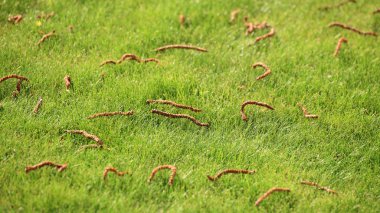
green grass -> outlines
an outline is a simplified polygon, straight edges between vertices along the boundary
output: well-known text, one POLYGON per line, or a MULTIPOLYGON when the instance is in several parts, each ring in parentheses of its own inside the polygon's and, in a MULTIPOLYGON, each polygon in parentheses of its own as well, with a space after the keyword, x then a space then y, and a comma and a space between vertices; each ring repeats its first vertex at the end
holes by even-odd
POLYGON ((380 16, 371 14, 379 5, 377 0, 363 0, 326 12, 318 11, 318 7, 335 2, 331 0, 302 0, 178 1, 97 1, 83 0, 53 1, 49 0, 23 1, 0 1, 0 76, 15 73, 29 77, 30 82, 23 84, 21 93, 17 98, 11 97, 17 81, 11 79, 0 84, 0 211, 46 211, 158 212, 240 212, 244 211, 311 212, 375 212, 380 210, 380 55, 378 38, 361 36, 345 30, 327 27, 331 21, 340 21, 364 30, 380 32, 380 16), (178 113, 189 113, 166 106, 150 106, 145 104, 146 99, 167 99, 201 108, 203 113, 190 113, 202 121, 211 123, 211 128, 201 128, 186 120, 174 120, 151 114, 149 110, 156 108, 178 113), (246 37, 241 19, 244 14, 257 21, 267 20, 277 31, 277 36, 249 47, 256 35, 246 37), (90 142, 80 136, 63 134, 65 129, 84 129, 99 136, 110 150, 90 150, 77 153, 78 147, 90 142), (131 61, 115 66, 98 67, 101 61, 108 59, 116 59, 125 53, 134 53, 144 58, 159 57, 161 65, 136 63, 131 61), (178 171, 174 186, 167 186, 168 171, 160 172, 151 184, 146 183, 152 169, 161 164, 177 165, 178 171), (68 169, 61 173, 45 168, 25 175, 24 168, 44 160, 69 164, 68 169), (254 175, 226 175, 215 183, 209 182, 205 176, 226 168, 257 169, 254 175), (172 50, 157 54, 152 49, 171 43, 185 43, 208 48, 208 53, 180 50, 172 50), (275 107, 275 112, 251 106, 247 109, 249 121, 244 123, 239 116, 240 105, 245 99, 265 102, 275 107), (135 110, 133 117, 117 117, 86 120, 88 116, 98 111, 135 110), (273 186, 291 188, 291 193, 276 193, 256 208, 254 204, 259 196, 273 186), (121 170, 129 170, 133 175, 122 177, 110 176, 106 185, 102 179, 103 168, 111 165, 121 170), (263 70, 250 68, 250 64, 263 60, 272 70, 272 75, 260 81, 254 80, 263 70), (300 180, 310 180, 339 191, 339 195, 335 196, 311 187, 300 185, 300 180), (296 105, 297 101, 303 103, 311 113, 321 115, 318 120, 306 120, 296 105), (41 36, 39 30, 46 32, 56 30, 58 36, 48 40, 39 48, 35 45, 41 36), (52 19, 37 27, 35 18, 41 11, 57 13, 52 19), (336 42, 342 35, 349 40, 336 59, 332 57, 336 42), (24 19, 18 26, 7 23, 8 14, 24 14, 24 19), (229 24, 229 12, 236 8, 242 9, 237 24, 229 24), (74 86, 71 92, 65 92, 63 78, 67 73, 71 76, 74 86), (181 12, 190 20, 186 29, 180 29, 177 18, 181 12), (40 113, 34 116, 32 111, 40 95, 44 101, 40 113), (74 26, 74 32, 70 33, 67 28, 70 24, 74 26))

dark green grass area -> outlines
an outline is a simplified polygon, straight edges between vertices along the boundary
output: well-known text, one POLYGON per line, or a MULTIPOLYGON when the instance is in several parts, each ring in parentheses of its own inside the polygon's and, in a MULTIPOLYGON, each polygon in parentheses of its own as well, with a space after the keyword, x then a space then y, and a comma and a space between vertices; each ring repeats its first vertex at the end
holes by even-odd
POLYGON ((380 15, 371 14, 380 4, 375 0, 362 0, 328 11, 319 11, 318 7, 339 2, 331 0, 235 1, 152 1, 92 1, 88 0, 50 1, 0 1, 0 76, 16 73, 28 77, 30 81, 24 83, 18 98, 11 97, 16 85, 15 79, 0 83, 0 211, 80 212, 85 211, 120 212, 253 212, 377 212, 380 208, 380 44, 378 37, 366 37, 341 29, 327 27, 330 22, 339 21, 366 31, 380 32, 380 15), (256 36, 264 34, 265 29, 247 37, 242 19, 246 15, 255 22, 266 21, 276 29, 277 36, 250 46, 256 36), (90 149, 78 153, 79 146, 92 143, 81 136, 64 134, 66 129, 82 129, 99 136, 109 150, 90 149), (156 57, 162 62, 158 65, 153 63, 143 64, 127 61, 119 65, 98 66, 106 59, 118 59, 123 53, 134 53, 143 58, 156 57), (189 113, 201 121, 212 123, 209 128, 199 127, 187 120, 171 119, 151 114, 150 110, 155 108, 175 113, 189 113), (203 113, 195 113, 162 105, 146 105, 146 99, 167 99, 201 108, 203 113), (178 172, 173 187, 167 185, 169 171, 161 171, 149 185, 146 181, 152 169, 161 164, 177 165, 178 172), (68 163, 68 169, 61 173, 49 167, 25 174, 25 166, 39 163, 45 159, 60 163, 68 163), (188 50, 171 50, 161 53, 154 52, 154 48, 173 43, 191 44, 207 48, 207 54, 188 50), (253 175, 228 175, 213 183, 206 178, 225 168, 254 169, 258 172, 253 175), (274 107, 274 111, 252 106, 247 106, 248 122, 241 121, 240 106, 244 100, 254 100, 268 103, 274 107), (128 117, 120 116, 87 120, 87 116, 98 112, 135 110, 135 115, 128 117), (291 193, 275 193, 256 208, 255 200, 270 188, 275 187, 290 187, 291 193), (121 178, 110 173, 107 184, 102 179, 103 170, 107 165, 133 173, 121 178), (272 68, 272 74, 259 82, 254 79, 263 73, 263 69, 252 69, 250 65, 260 60, 272 68), (310 180, 338 191, 337 196, 300 184, 300 180, 310 180), (37 47, 36 43, 41 37, 38 31, 49 32, 55 29, 58 34, 37 47), (320 119, 310 120, 303 117, 297 102, 302 103, 311 113, 320 115, 320 119), (35 16, 43 12, 48 13, 54 11, 57 15, 37 26, 35 16), (348 44, 344 44, 338 57, 332 57, 338 39, 343 36, 349 40, 348 44), (17 26, 7 22, 8 14, 24 14, 24 20, 17 26), (229 24, 230 12, 236 8, 241 8, 237 23, 229 24), (66 92, 63 77, 70 74, 73 84, 72 91, 66 92), (40 95, 44 100, 38 115, 31 113, 40 95), (188 22, 185 28, 180 29, 178 17, 183 12, 188 22), (68 25, 73 25, 73 33, 68 30, 68 25))

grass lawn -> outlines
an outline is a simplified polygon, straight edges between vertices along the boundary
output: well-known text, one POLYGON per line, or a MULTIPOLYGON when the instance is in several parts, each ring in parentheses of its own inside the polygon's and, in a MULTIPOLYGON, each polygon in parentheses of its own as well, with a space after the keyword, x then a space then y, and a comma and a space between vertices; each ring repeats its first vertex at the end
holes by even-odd
POLYGON ((182 1, 156 0, 134 1, 119 0, 111 1, 71 0, 63 1, 41 0, 5 0, 0 2, 0 78, 13 73, 28 77, 30 82, 23 82, 20 95, 12 97, 17 81, 13 79, 1 82, 0 90, 0 212, 20 211, 67 212, 97 211, 108 212, 268 212, 375 212, 380 210, 380 55, 378 37, 364 36, 338 28, 328 28, 329 22, 338 21, 368 31, 380 32, 380 14, 371 14, 380 5, 378 0, 360 0, 323 12, 318 7, 339 3, 339 0, 266 0, 206 1, 196 0, 182 1), (255 22, 267 21, 276 31, 276 35, 251 46, 256 36, 264 34, 270 30, 260 30, 249 36, 245 35, 244 16, 255 22), (68 135, 64 130, 82 129, 99 136, 107 149, 90 149, 78 151, 79 147, 92 142, 79 135, 68 135), (160 64, 126 61, 122 64, 98 66, 103 60, 120 58, 125 53, 132 53, 144 58, 154 57, 160 59, 160 64), (150 113, 152 109, 189 114, 204 122, 209 122, 211 127, 200 127, 185 119, 171 119, 150 113), (150 185, 147 180, 152 169, 164 163, 177 166, 177 173, 172 188, 167 184, 170 171, 160 171, 150 185), (203 112, 197 113, 164 105, 146 105, 146 99, 166 99, 200 108, 203 112), (45 168, 25 174, 25 167, 45 160, 68 164, 68 168, 60 173, 51 168, 45 168), (252 175, 227 175, 215 182, 208 181, 207 176, 227 168, 250 169, 258 171, 252 175), (185 50, 173 50, 157 53, 153 49, 168 44, 190 44, 207 48, 207 53, 185 50), (274 107, 274 111, 254 106, 247 106, 248 121, 244 122, 240 115, 240 105, 247 100, 263 101, 274 107), (91 114, 107 111, 129 111, 135 111, 134 116, 120 116, 86 119, 91 114), (272 187, 291 188, 291 193, 277 192, 256 207, 256 199, 272 187), (101 174, 107 165, 133 174, 119 177, 111 173, 105 183, 101 174), (299 183, 303 180, 309 180, 338 191, 337 196, 299 183), (264 72, 262 68, 251 69, 251 65, 260 61, 266 63, 273 73, 258 82, 255 78, 264 72), (310 113, 320 115, 318 119, 306 119, 296 103, 302 103, 310 113), (340 37, 348 38, 337 57, 333 57, 336 44, 340 37), (18 24, 7 23, 8 15, 22 14, 25 18, 18 24), (42 35, 54 30, 57 35, 48 39, 39 46, 35 45, 42 35), (239 17, 234 24, 229 23, 230 11, 240 7, 239 17), (69 93, 65 90, 64 75, 70 75, 73 83, 69 93), (48 21, 35 18, 42 13, 56 12, 48 21), (38 114, 32 113, 39 96, 44 100, 38 114), (182 13, 186 18, 186 26, 181 28, 177 18, 182 13), (72 32, 67 28, 73 26, 72 32))

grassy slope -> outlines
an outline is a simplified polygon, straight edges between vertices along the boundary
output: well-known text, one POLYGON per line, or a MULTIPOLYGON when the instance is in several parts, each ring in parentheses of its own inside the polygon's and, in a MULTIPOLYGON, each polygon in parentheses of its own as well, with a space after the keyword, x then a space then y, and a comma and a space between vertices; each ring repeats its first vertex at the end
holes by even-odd
POLYGON ((363 29, 380 31, 380 15, 374 16, 369 13, 377 7, 376 0, 363 0, 329 12, 320 12, 315 8, 331 1, 243 1, 167 1, 115 1, 111 3, 92 1, 5 1, 0 4, 0 75, 18 73, 30 78, 18 98, 11 97, 16 81, 3 82, 0 88, 0 101, 4 108, 0 112, 0 210, 37 210, 62 211, 93 210, 114 211, 118 210, 153 211, 163 210, 178 211, 248 211, 257 210, 253 202, 272 186, 289 187, 293 191, 289 194, 277 194, 262 203, 259 209, 265 211, 374 211, 380 209, 380 139, 379 38, 359 36, 350 32, 326 27, 330 21, 341 21, 363 29), (146 106, 145 100, 159 98, 173 100, 202 108, 205 112, 196 115, 200 120, 212 122, 211 129, 201 128, 185 120, 172 120, 150 114, 149 110, 155 107, 176 112, 185 112, 165 106, 146 106), (278 33, 275 38, 247 47, 254 37, 245 37, 242 22, 232 25, 228 24, 229 14, 233 8, 241 8, 245 14, 258 21, 266 20, 275 27, 278 33), (89 142, 81 137, 64 135, 64 129, 83 129, 96 134, 103 139, 111 151, 90 150, 77 153, 78 146, 89 142), (101 61, 118 57, 126 52, 135 53, 144 57, 159 57, 162 62, 160 66, 130 62, 117 66, 97 67, 101 61), (167 186, 167 171, 159 174, 150 186, 146 181, 151 169, 160 164, 175 164, 179 169, 173 188, 167 186), (208 182, 206 175, 228 167, 257 169, 257 174, 250 176, 226 176, 216 183, 208 182), (24 167, 46 159, 69 164, 68 170, 60 174, 49 168, 25 175, 24 167), (152 49, 170 43, 189 43, 208 48, 209 53, 175 50, 156 55, 152 49), (250 99, 266 102, 276 107, 274 112, 248 106, 249 119, 248 123, 242 122, 239 113, 240 103, 250 99), (87 116, 96 112, 124 110, 136 110, 136 116, 85 120, 87 116), (109 165, 134 172, 132 176, 121 178, 111 176, 107 185, 101 180, 102 170, 109 165), (306 178, 340 191, 339 196, 333 196, 298 183, 306 178), (253 80, 262 70, 252 70, 249 65, 262 60, 272 68, 274 74, 260 81, 253 80), (50 31, 55 29, 59 35, 38 48, 34 45, 40 37, 37 30, 50 31), (55 11, 57 15, 37 28, 34 18, 41 11, 55 11), (302 116, 296 102, 301 102, 313 113, 321 115, 319 120, 306 120, 302 116), (338 58, 331 57, 337 41, 340 36, 348 37, 349 44, 344 46, 338 58), (24 22, 16 26, 6 23, 6 16, 17 13, 25 14, 24 22), (181 30, 178 25, 178 15, 182 12, 191 20, 188 28, 181 30), (63 77, 70 74, 74 83, 74 91, 67 93, 64 88, 63 77), (31 112, 39 96, 45 100, 40 113, 35 117, 31 112), (66 27, 74 24, 74 33, 69 33, 66 27))

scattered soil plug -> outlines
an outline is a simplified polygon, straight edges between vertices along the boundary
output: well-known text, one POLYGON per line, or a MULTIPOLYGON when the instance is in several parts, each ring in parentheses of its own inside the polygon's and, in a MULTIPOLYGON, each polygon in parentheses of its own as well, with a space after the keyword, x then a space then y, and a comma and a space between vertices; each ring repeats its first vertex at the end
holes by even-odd
POLYGON ((254 29, 254 24, 252 22, 248 22, 248 17, 245 17, 245 22, 244 24, 246 28, 246 32, 245 35, 247 36, 252 33, 253 33, 255 28, 254 29))
POLYGON ((12 75, 5 76, 1 78, 0 79, 0 83, 6 80, 13 78, 21 80, 29 81, 28 80, 26 77, 14 74, 10 74, 12 75))
POLYGON ((18 79, 16 87, 16 90, 12 93, 13 97, 15 97, 20 93, 21 89, 22 82, 23 80, 27 81, 29 80, 25 77, 13 74, 10 75, 6 76, 5 76, 1 78, 0 79, 0 84, 3 81, 13 78, 18 79))
POLYGON ((37 19, 45 19, 46 21, 53 17, 55 14, 56 13, 52 12, 47 14, 43 13, 41 14, 36 16, 37 19))
POLYGON ((42 100, 43 102, 42 97, 39 97, 39 98, 35 107, 33 111, 34 114, 37 114, 42 104, 42 100))
POLYGON ((154 109, 151 111, 153 114, 157 114, 171 118, 185 118, 190 120, 194 123, 199 126, 203 126, 207 127, 211 124, 205 123, 201 123, 201 122, 197 120, 193 117, 189 115, 183 114, 174 114, 158 110, 154 109))
POLYGON ((82 135, 87 138, 93 140, 100 146, 102 146, 104 143, 103 142, 100 138, 95 135, 89 133, 83 130, 67 130, 64 132, 72 134, 78 134, 82 135))
POLYGON ((56 35, 55 32, 55 30, 53 30, 53 31, 46 34, 42 36, 42 38, 38 41, 37 46, 38 46, 46 40, 51 37, 55 35, 56 35))
POLYGON ((103 173, 103 177, 104 181, 106 181, 108 173, 111 172, 112 172, 119 176, 125 176, 123 175, 128 174, 127 170, 126 172, 118 172, 116 168, 110 167, 106 167, 103 173))
POLYGON ((245 107, 248 105, 255 105, 267 108, 271 110, 273 110, 275 109, 271 106, 267 104, 262 102, 252 101, 246 101, 241 105, 241 109, 240 113, 241 111, 242 120, 247 121, 248 119, 244 111, 245 107))
POLYGON ((16 89, 13 93, 13 97, 16 97, 21 91, 22 80, 18 80, 16 85, 16 89))
POLYGON ((335 5, 321 7, 318 9, 323 10, 329 10, 334 8, 338 8, 348 3, 356 3, 356 0, 347 0, 343 1, 335 5))
POLYGON ((184 104, 179 104, 169 100, 147 100, 146 103, 148 104, 152 104, 156 103, 161 104, 165 104, 173 106, 179 108, 186 109, 190 110, 194 112, 201 112, 201 110, 193 107, 192 106, 182 105, 184 104))
POLYGON ((214 176, 207 176, 210 181, 215 181, 225 174, 253 174, 257 171, 253 170, 245 170, 231 169, 227 169, 225 170, 224 170, 220 172, 214 176))
POLYGON ((171 174, 169 178, 169 183, 168 181, 169 186, 172 186, 174 182, 174 179, 176 174, 176 170, 177 170, 175 166, 169 165, 161 165, 163 166, 159 166, 155 168, 154 168, 150 176, 149 177, 148 182, 151 182, 154 177, 159 170, 166 169, 170 169, 172 173, 171 174))
POLYGON ((69 32, 72 33, 73 33, 74 29, 74 26, 73 25, 69 25, 68 28, 69 32))
POLYGON ((71 79, 69 75, 66 75, 64 78, 66 89, 66 91, 69 91, 71 86, 71 79))
POLYGON ((364 32, 362 31, 347 25, 337 22, 334 22, 330 24, 329 27, 339 27, 344 29, 349 30, 353 32, 357 33, 361 35, 368 36, 375 36, 376 38, 377 34, 378 33, 372 32, 364 32))
POLYGON ((159 63, 159 60, 155 58, 146 58, 148 59, 143 59, 144 64, 145 63, 152 62, 159 63))
POLYGON ((103 142, 100 138, 95 135, 90 134, 87 132, 83 130, 67 130, 64 132, 72 134, 78 134, 82 135, 87 138, 95 141, 97 143, 95 144, 85 145, 80 148, 80 149, 95 148, 102 148, 104 143, 103 142))
POLYGON ((314 182, 306 181, 301 181, 301 184, 312 186, 313 186, 321 190, 328 192, 329 193, 336 194, 338 193, 334 190, 330 189, 326 187, 323 187, 314 182))
POLYGON ((254 64, 253 63, 252 68, 255 68, 259 66, 264 68, 265 70, 265 72, 261 75, 256 78, 256 80, 259 80, 269 75, 270 73, 271 75, 271 71, 267 65, 261 62, 259 62, 254 64))
POLYGON ((103 61, 100 65, 100 67, 101 67, 107 64, 117 64, 117 62, 113 60, 105 60, 107 61, 103 61))
POLYGON ((17 82, 16 89, 17 93, 20 93, 21 89, 22 80, 18 80, 17 82))
POLYGON ((206 52, 208 51, 204 48, 194 46, 178 44, 173 44, 175 45, 167 45, 156 49, 154 50, 158 52, 160 51, 164 51, 168 49, 189 49, 198 51, 202 52, 206 52))
POLYGON ((239 13, 240 13, 240 9, 233 9, 235 10, 231 11, 230 16, 230 23, 234 23, 237 18, 239 13))
POLYGON ((30 171, 38 169, 45 166, 50 166, 55 167, 58 171, 59 172, 60 172, 66 169, 67 168, 67 164, 62 164, 62 165, 54 163, 50 161, 44 161, 36 165, 32 166, 27 166, 25 169, 26 173, 29 173, 30 171))
POLYGON ((183 14, 180 14, 179 17, 179 22, 181 27, 183 28, 185 25, 186 18, 185 17, 183 14))
POLYGON ((334 53, 334 57, 335 57, 337 56, 342 45, 342 43, 348 43, 348 40, 345 38, 343 37, 339 39, 334 53))
POLYGON ((309 113, 306 108, 299 103, 296 104, 301 108, 301 109, 303 112, 305 118, 316 118, 320 117, 318 115, 310 114, 309 113))
POLYGON ((141 61, 141 59, 137 56, 133 54, 128 53, 123 55, 122 55, 121 59, 118 61, 117 62, 118 64, 121 63, 126 60, 134 60, 140 63, 141 61))
POLYGON ((260 36, 255 39, 255 43, 259 42, 260 41, 274 36, 275 35, 275 31, 274 28, 271 28, 270 32, 261 36, 260 36))
POLYGON ((56 13, 52 12, 48 14, 47 13, 45 20, 48 20, 54 16, 55 14, 56 13))
POLYGON ((248 21, 248 17, 246 17, 248 16, 244 17, 244 24, 246 28, 246 34, 247 36, 252 33, 256 30, 261 29, 268 28, 271 26, 267 24, 268 23, 264 21, 261 23, 255 24, 251 22, 248 21))
POLYGON ((125 61, 126 60, 133 60, 139 62, 137 63, 142 63, 142 62, 146 63, 151 62, 159 63, 159 60, 155 58, 141 59, 137 56, 134 54, 127 53, 123 55, 122 55, 120 59, 117 61, 113 60, 109 60, 103 61, 100 65, 100 67, 105 65, 108 64, 119 64, 125 61))
POLYGON ((87 119, 91 119, 99 117, 113 116, 118 115, 123 115, 128 116, 133 115, 134 112, 133 111, 129 111, 127 112, 107 112, 97 113, 92 115, 87 118, 87 119))
POLYGON ((257 206, 265 199, 271 194, 274 192, 278 191, 279 192, 290 192, 290 189, 286 188, 275 188, 277 187, 273 188, 268 191, 260 197, 258 199, 255 203, 256 207, 257 206))
POLYGON ((23 16, 21 15, 17 15, 13 16, 9 16, 8 18, 8 22, 15 24, 17 24, 21 22, 23 18, 23 16))

